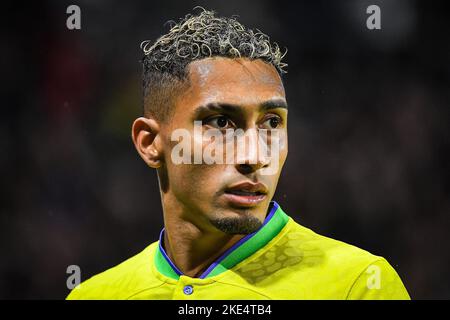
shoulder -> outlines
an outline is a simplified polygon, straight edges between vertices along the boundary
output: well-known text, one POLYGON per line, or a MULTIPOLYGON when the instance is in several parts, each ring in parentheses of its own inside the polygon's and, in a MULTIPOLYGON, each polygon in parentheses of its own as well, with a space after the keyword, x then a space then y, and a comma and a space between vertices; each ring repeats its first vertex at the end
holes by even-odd
POLYGON ((250 284, 252 289, 262 291, 265 295, 278 299, 409 299, 409 296, 399 276, 386 259, 350 244, 321 235, 297 223, 291 217, 284 229, 263 249, 246 261, 238 265, 230 276, 232 280, 246 286, 250 284))
POLYGON ((116 266, 94 276, 83 282, 71 291, 67 298, 68 300, 91 299, 125 299, 140 291, 161 285, 161 281, 152 276, 151 267, 155 250, 158 242, 154 242, 139 253, 116 266))
POLYGON ((300 254, 301 254, 304 259, 315 258, 317 262, 321 261, 321 262, 333 265, 348 266, 354 267, 358 265, 364 265, 384 258, 373 254, 356 246, 325 236, 319 234, 305 227, 290 219, 283 246, 289 248, 296 248, 293 250, 300 254))
POLYGON ((398 274, 385 258, 371 253, 356 246, 318 234, 290 219, 289 223, 289 227, 283 247, 295 252, 302 257, 301 269, 307 266, 316 266, 318 276, 331 282, 338 281, 343 285, 341 288, 348 299, 375 299, 379 298, 388 299, 409 299, 409 296, 398 274))

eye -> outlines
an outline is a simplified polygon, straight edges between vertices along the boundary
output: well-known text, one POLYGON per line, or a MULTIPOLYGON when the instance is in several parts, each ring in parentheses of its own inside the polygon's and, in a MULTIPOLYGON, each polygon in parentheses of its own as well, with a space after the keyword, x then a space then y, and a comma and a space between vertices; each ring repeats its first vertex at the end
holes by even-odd
POLYGON ((221 116, 216 116, 205 120, 203 124, 207 124, 215 128, 220 129, 224 129, 232 127, 233 125, 232 121, 227 117, 226 116, 220 115, 221 116))
POLYGON ((282 119, 280 117, 276 116, 272 116, 264 121, 262 126, 267 129, 274 129, 278 128, 281 124, 282 123, 282 119))

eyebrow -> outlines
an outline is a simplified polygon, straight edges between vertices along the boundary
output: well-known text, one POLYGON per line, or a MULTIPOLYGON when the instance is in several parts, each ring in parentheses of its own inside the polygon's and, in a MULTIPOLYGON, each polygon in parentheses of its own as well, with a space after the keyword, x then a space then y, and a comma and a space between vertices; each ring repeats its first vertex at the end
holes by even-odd
POLYGON ((287 102, 283 99, 272 99, 274 100, 270 100, 263 102, 260 106, 260 108, 263 110, 268 110, 272 109, 281 108, 287 109, 288 107, 287 102))
MULTIPOLYGON (((233 112, 238 112, 242 111, 242 105, 226 103, 217 102, 213 102, 205 105, 200 106, 196 108, 195 113, 197 115, 204 111, 210 111, 223 112, 223 111, 232 113, 233 112)), ((286 109, 288 108, 287 102, 283 99, 273 99, 262 102, 259 106, 260 111, 265 111, 273 109, 281 108, 286 109)))

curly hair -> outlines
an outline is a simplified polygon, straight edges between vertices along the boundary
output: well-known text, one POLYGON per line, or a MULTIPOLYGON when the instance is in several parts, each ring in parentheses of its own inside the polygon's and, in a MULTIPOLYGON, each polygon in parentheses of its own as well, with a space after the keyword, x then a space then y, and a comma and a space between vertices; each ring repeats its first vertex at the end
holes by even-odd
POLYGON ((215 16, 215 12, 201 8, 201 12, 196 15, 188 14, 177 23, 170 21, 171 25, 169 32, 159 38, 153 43, 147 39, 140 44, 144 54, 142 61, 143 72, 144 114, 164 118, 167 114, 169 101, 187 78, 187 65, 193 61, 216 56, 231 58, 237 58, 260 59, 274 66, 281 76, 286 70, 287 64, 282 61, 287 51, 282 53, 277 43, 271 43, 268 36, 257 29, 255 31, 247 28, 237 21, 235 16, 228 18, 215 16), (151 103, 147 103, 150 98, 151 103))

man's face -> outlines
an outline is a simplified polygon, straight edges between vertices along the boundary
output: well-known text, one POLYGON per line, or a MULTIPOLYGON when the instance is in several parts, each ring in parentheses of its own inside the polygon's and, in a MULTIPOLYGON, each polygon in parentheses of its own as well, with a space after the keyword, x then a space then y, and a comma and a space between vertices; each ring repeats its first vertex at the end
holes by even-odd
POLYGON ((169 120, 161 124, 161 136, 164 156, 163 179, 167 179, 164 183, 167 187, 163 192, 163 202, 170 201, 171 205, 182 206, 187 216, 185 218, 195 222, 201 228, 219 230, 231 234, 249 234, 261 226, 276 188, 281 171, 287 155, 287 108, 283 83, 274 67, 260 60, 234 59, 216 57, 194 61, 189 66, 189 87, 177 100, 169 120), (172 133, 177 129, 185 129, 192 134, 191 155, 200 150, 204 151, 213 140, 194 135, 194 121, 201 121, 201 133, 211 129, 225 134, 226 129, 240 129, 246 132, 277 129, 279 134, 277 140, 269 139, 269 144, 278 143, 278 152, 271 159, 261 156, 255 147, 247 145, 244 152, 235 148, 242 148, 233 142, 236 154, 241 151, 242 158, 227 163, 175 164, 172 155, 172 150, 180 141, 172 141, 172 133), (274 161, 278 164, 272 174, 263 174, 274 161))

